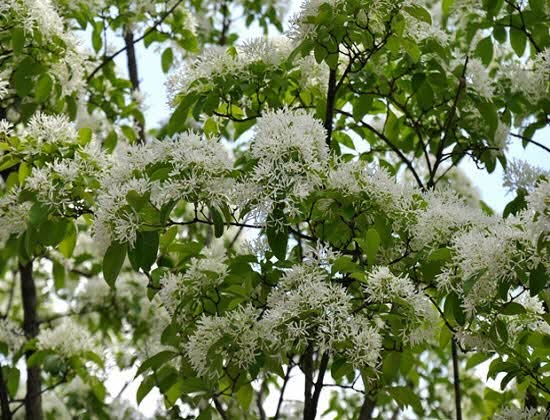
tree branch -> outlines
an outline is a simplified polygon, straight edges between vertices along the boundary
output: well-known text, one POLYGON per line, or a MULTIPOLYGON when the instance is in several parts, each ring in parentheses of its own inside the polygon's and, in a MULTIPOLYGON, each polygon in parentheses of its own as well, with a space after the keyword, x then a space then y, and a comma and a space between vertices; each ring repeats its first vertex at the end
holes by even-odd
MULTIPOLYGON (((139 37, 133 40, 134 45, 142 40, 148 35, 154 31, 168 18, 183 1, 184 0, 177 0, 175 4, 163 14, 161 18, 155 22, 152 26, 139 37)), ((90 82, 91 80, 97 73, 101 69, 115 58, 126 50, 128 46, 124 46, 124 47, 118 50, 114 53, 104 59, 90 74, 87 78, 87 82, 90 82)))
POLYGON ((290 360, 289 363, 283 382, 281 389, 277 406, 275 415, 274 416, 273 420, 278 420, 280 413, 281 408, 284 400, 284 395, 287 383, 288 383, 290 377, 290 373, 294 365, 292 364, 292 360, 290 360))
POLYGON ((550 148, 532 139, 521 135, 516 133, 510 133, 510 136, 520 139, 528 143, 532 144, 541 148, 547 152, 550 153, 550 148))

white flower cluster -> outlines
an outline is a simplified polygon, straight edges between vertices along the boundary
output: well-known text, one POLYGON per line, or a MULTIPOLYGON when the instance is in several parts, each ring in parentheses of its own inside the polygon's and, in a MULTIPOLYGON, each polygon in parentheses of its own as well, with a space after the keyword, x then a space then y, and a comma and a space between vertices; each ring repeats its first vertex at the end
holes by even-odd
POLYGON ((95 348, 92 337, 88 330, 79 325, 74 321, 70 319, 64 319, 61 323, 50 329, 44 329, 40 331, 38 338, 38 348, 41 350, 52 350, 61 355, 67 357, 77 356, 87 351, 94 351, 95 348))
POLYGON ((252 365, 261 351, 269 337, 269 333, 265 329, 264 324, 258 321, 259 313, 253 306, 239 306, 239 307, 220 316, 208 316, 203 314, 197 323, 197 329, 190 337, 186 345, 187 355, 191 365, 200 376, 217 380, 223 373, 222 367, 235 366, 245 370, 252 365))
POLYGON ((49 42, 51 46, 55 43, 57 50, 49 51, 44 57, 50 67, 50 75, 57 79, 64 95, 69 95, 75 92, 80 92, 85 85, 85 77, 86 63, 83 57, 83 50, 77 38, 65 29, 64 21, 57 11, 51 0, 5 0, 0 5, 0 19, 6 19, 10 22, 21 24, 27 34, 42 42, 49 42), (65 45, 61 48, 60 41, 65 45))
POLYGON ((521 64, 517 62, 513 62, 503 69, 499 75, 503 79, 509 84, 512 92, 523 94, 527 100, 536 104, 539 100, 547 98, 550 85, 550 47, 546 49, 537 54, 534 59, 527 62, 527 64, 521 64))
POLYGON ((203 251, 203 255, 199 258, 192 258, 188 269, 182 274, 167 273, 161 280, 161 289, 159 293, 160 300, 169 313, 173 316, 177 311, 180 306, 189 303, 196 303, 209 291, 214 289, 222 283, 228 274, 228 268, 225 262, 225 250, 222 244, 215 242, 211 247, 207 248, 203 251))
POLYGON ((384 304, 399 302, 405 311, 411 315, 407 317, 407 325, 402 332, 403 338, 412 345, 418 344, 433 339, 438 332, 439 316, 435 309, 429 300, 422 292, 418 291, 408 276, 396 276, 390 271, 388 267, 379 266, 374 268, 367 277, 366 283, 364 289, 367 301, 384 304))
POLYGON ((232 179, 227 176, 232 167, 232 162, 222 144, 215 139, 205 138, 190 132, 180 134, 162 141, 157 140, 145 145, 126 146, 110 157, 101 180, 102 187, 99 193, 95 213, 94 236, 105 250, 113 240, 133 244, 141 223, 138 211, 130 206, 126 198, 127 194, 132 191, 142 196, 149 195, 151 204, 160 208, 164 205, 181 200, 196 202, 202 201, 210 205, 216 205, 226 202, 232 189, 232 179), (166 172, 166 176, 156 177, 156 173, 148 175, 147 171, 151 165, 163 166, 158 170, 166 172))
POLYGON ((63 29, 64 27, 62 18, 60 17, 51 1, 52 0, 7 0, 0 4, 0 17, 10 17, 14 19, 14 15, 24 23, 24 29, 28 32, 32 34, 34 30, 38 30, 43 36, 49 39, 55 36, 62 38, 64 34, 63 29))
POLYGON ((537 252, 537 245, 540 235, 547 235, 550 230, 550 183, 546 181, 539 184, 527 198, 528 208, 516 217, 510 217, 505 220, 495 221, 487 225, 480 224, 457 234, 453 239, 451 247, 454 255, 452 261, 436 279, 440 288, 456 290, 464 295, 464 309, 471 314, 476 312, 476 307, 490 301, 495 298, 499 284, 512 281, 516 278, 518 270, 528 272, 533 271, 540 263, 548 270, 550 266, 550 255, 537 252), (462 287, 468 283, 468 290, 463 292, 462 287))
MULTIPOLYGON (((340 0, 307 0, 302 3, 300 12, 290 19, 291 27, 287 35, 297 44, 306 39, 310 39, 314 38, 316 34, 317 26, 314 19, 319 15, 320 9, 324 6, 329 7, 334 11, 339 12, 345 7, 347 2, 340 0)), ((405 2, 401 0, 396 1, 384 0, 378 0, 374 1, 363 1, 358 8, 356 16, 353 16, 361 26, 369 26, 370 31, 379 32, 384 31, 385 25, 389 20, 392 10, 403 5, 405 2)))
POLYGON ((268 297, 267 308, 264 319, 273 335, 282 346, 282 351, 290 351, 297 348, 303 350, 310 344, 317 345, 321 352, 327 351, 346 354, 356 367, 375 366, 380 354, 382 338, 375 323, 361 315, 352 314, 351 298, 343 287, 329 281, 326 271, 311 263, 294 265, 284 276, 268 297))
MULTIPOLYGON (((269 68, 278 68, 289 56, 292 51, 293 46, 288 38, 280 37, 270 39, 263 37, 251 39, 234 48, 227 49, 222 47, 212 46, 208 48, 191 62, 183 65, 169 76, 166 85, 169 101, 172 105, 176 104, 179 95, 186 95, 192 92, 204 92, 211 88, 218 78, 240 78, 248 81, 253 75, 254 70, 250 66, 256 63, 261 63, 269 68)), ((328 77, 328 66, 317 64, 313 56, 294 59, 293 67, 300 71, 302 88, 318 85, 324 86, 328 77)), ((243 99, 242 106, 247 105, 247 101, 243 99)))
POLYGON ((528 195, 526 199, 528 206, 527 210, 523 215, 523 219, 526 226, 526 230, 533 240, 534 241, 538 240, 539 235, 548 235, 550 232, 550 180, 546 180, 538 183, 531 193, 528 195))
POLYGON ((415 18, 407 14, 405 17, 406 24, 405 31, 408 36, 417 42, 421 42, 428 39, 433 39, 441 45, 444 46, 448 45, 449 41, 449 35, 445 32, 440 24, 432 18, 432 23, 430 24, 424 21, 415 18))
POLYGON ((48 145, 56 145, 61 146, 76 142, 78 136, 74 126, 65 115, 48 115, 41 112, 36 112, 31 118, 20 134, 29 144, 25 148, 24 153, 31 155, 42 153, 43 146, 48 145))
POLYGON ((425 205, 415 211, 416 221, 410 228, 413 249, 420 249, 427 248, 436 249, 442 246, 449 244, 454 236, 458 231, 465 230, 474 226, 486 226, 492 223, 491 217, 485 216, 476 208, 469 206, 454 192, 450 190, 445 189, 443 190, 433 190, 425 193, 423 197, 425 205))
POLYGON ((544 411, 539 412, 536 408, 525 408, 523 409, 515 407, 509 407, 496 414, 493 418, 495 420, 546 420, 547 417, 544 411))
POLYGON ((517 191, 519 189, 523 189, 529 192, 534 190, 538 180, 542 177, 550 178, 550 172, 539 167, 531 164, 526 161, 514 159, 508 163, 503 176, 503 186, 508 189, 509 192, 517 191))
POLYGON ((0 319, 0 343, 4 343, 7 347, 10 352, 16 352, 24 344, 25 340, 25 336, 23 330, 17 326, 14 322, 8 319, 0 319))
POLYGON ((298 212, 296 204, 321 185, 322 181, 322 176, 328 168, 329 151, 325 141, 325 130, 319 121, 303 111, 289 111, 285 109, 276 111, 270 111, 258 120, 250 150, 251 154, 257 161, 249 180, 244 184, 243 197, 244 201, 258 200, 257 209, 261 215, 270 213, 277 204, 284 204, 286 212, 292 215, 298 212), (254 191, 253 195, 247 194, 250 190, 254 191))
POLYGON ((9 91, 9 83, 8 81, 3 79, 1 74, 0 76, 0 101, 2 100, 8 95, 9 91))
POLYGON ((375 168, 362 161, 354 160, 356 161, 342 162, 338 161, 329 170, 326 183, 327 187, 341 192, 347 195, 355 195, 364 194, 375 203, 389 215, 393 215, 400 214, 403 218, 410 212, 413 200, 414 189, 408 185, 402 184, 398 184, 394 178, 383 168, 375 168))
POLYGON ((467 88, 486 100, 491 101, 494 94, 493 80, 489 74, 487 69, 478 58, 470 58, 467 65, 466 74, 466 78, 467 88))
POLYGON ((6 242, 11 235, 19 235, 25 231, 27 227, 27 222, 32 203, 27 201, 23 202, 20 201, 19 196, 21 190, 18 188, 13 188, 4 195, 0 197, 0 244, 6 242))

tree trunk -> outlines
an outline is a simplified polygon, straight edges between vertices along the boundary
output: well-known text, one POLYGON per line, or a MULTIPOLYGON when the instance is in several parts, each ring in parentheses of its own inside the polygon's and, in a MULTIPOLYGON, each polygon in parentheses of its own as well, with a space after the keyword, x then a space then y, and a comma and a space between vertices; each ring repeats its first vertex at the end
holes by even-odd
POLYGON ((359 420, 371 420, 372 418, 372 414, 374 410, 375 406, 375 401, 367 394, 365 394, 365 398, 359 415, 359 420))
POLYGON ((9 397, 6 384, 4 380, 2 371, 2 367, 0 364, 0 408, 1 420, 11 420, 12 417, 9 405, 9 397))
MULTIPOLYGON (((20 263, 19 268, 21 283, 21 289, 24 315, 23 328, 27 339, 32 339, 38 336, 39 326, 37 311, 38 302, 35 283, 33 277, 33 266, 31 261, 24 265, 20 263)), ((41 400, 42 386, 41 370, 39 366, 27 367, 27 388, 24 402, 25 410, 25 418, 28 420, 42 420, 43 416, 41 400)), ((33 353, 33 351, 26 351, 26 357, 27 361, 33 353)))
MULTIPOLYGON (((129 77, 132 85, 132 90, 135 92, 139 92, 140 88, 138 73, 138 68, 135 49, 134 33, 128 28, 125 29, 124 37, 127 59, 127 65, 129 77)), ((138 126, 138 131, 139 133, 138 140, 141 144, 145 143, 145 129, 144 124, 140 121, 136 121, 138 126)))

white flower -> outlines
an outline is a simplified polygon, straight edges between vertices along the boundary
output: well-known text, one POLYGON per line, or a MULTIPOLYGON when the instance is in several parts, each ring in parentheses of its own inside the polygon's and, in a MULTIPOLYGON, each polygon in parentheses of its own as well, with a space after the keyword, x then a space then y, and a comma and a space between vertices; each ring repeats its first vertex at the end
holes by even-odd
POLYGON ((19 195, 21 190, 18 188, 12 188, 8 193, 3 196, 0 196, 0 243, 4 242, 12 235, 18 235, 24 232, 27 228, 27 222, 32 204, 30 201, 20 202, 19 195))
POLYGON ((543 176, 549 179, 550 175, 550 171, 545 170, 537 166, 532 165, 526 161, 514 159, 508 163, 503 176, 503 186, 507 188, 510 192, 522 189, 531 192, 535 189, 537 181, 543 176))
POLYGON ((547 418, 544 411, 539 412, 536 408, 526 408, 522 409, 515 407, 510 407, 504 409, 493 417, 494 420, 544 420, 547 418))
MULTIPOLYGON (((49 115, 39 112, 37 112, 32 116, 24 130, 25 135, 41 143, 61 143, 66 142, 70 143, 76 141, 77 137, 77 134, 73 124, 69 120, 67 116, 63 115, 49 115)), ((34 152, 28 151, 32 154, 34 152)))
POLYGON ((302 111, 290 111, 286 109, 275 111, 269 111, 259 118, 255 130, 255 134, 250 149, 252 157, 258 160, 249 181, 256 191, 255 196, 249 197, 261 212, 270 213, 277 203, 285 204, 287 213, 294 215, 297 211, 297 204, 321 184, 321 175, 326 172, 328 163, 329 153, 326 143, 326 133, 321 123, 308 114, 302 111))
POLYGON ((1 77, 0 78, 0 101, 4 99, 8 94, 9 82, 1 77))
POLYGON ((161 278, 161 289, 159 293, 160 300, 169 313, 174 316, 178 308, 184 305, 196 303, 209 291, 213 290, 222 283, 228 274, 228 268, 225 261, 225 249, 220 242, 214 242, 212 246, 203 250, 203 255, 199 258, 192 258, 189 267, 185 273, 181 274, 168 273, 161 278))
POLYGON ((486 226, 492 224, 492 220, 488 216, 484 216, 478 209, 467 205, 456 193, 450 190, 436 190, 425 193, 423 197, 426 203, 426 207, 423 206, 415 211, 416 221, 410 228, 412 236, 412 244, 413 248, 418 250, 423 248, 436 249, 449 243, 456 232, 474 226, 486 226))
POLYGON ((4 319, 0 318, 0 343, 4 343, 8 348, 9 352, 16 352, 24 344, 25 340, 25 336, 23 330, 17 326, 14 322, 8 319, 4 319))
POLYGON ((208 316, 203 314, 197 324, 197 328, 186 345, 187 355, 192 366, 199 376, 213 379, 217 379, 222 376, 222 367, 230 365, 242 369, 246 369, 254 362, 264 346, 264 341, 272 340, 262 323, 257 321, 258 311, 253 307, 249 305, 239 307, 220 316, 208 316))
POLYGON ((487 70, 480 60, 474 58, 470 58, 467 65, 466 73, 467 87, 482 97, 487 100, 491 100, 494 94, 493 79, 489 75, 487 70))
POLYGON ((44 329, 40 331, 38 338, 38 348, 42 350, 52 350, 63 356, 68 357, 80 355, 87 351, 94 351, 95 347, 91 336, 87 329, 84 328, 72 320, 68 319, 64 319, 61 323, 51 329, 44 329))

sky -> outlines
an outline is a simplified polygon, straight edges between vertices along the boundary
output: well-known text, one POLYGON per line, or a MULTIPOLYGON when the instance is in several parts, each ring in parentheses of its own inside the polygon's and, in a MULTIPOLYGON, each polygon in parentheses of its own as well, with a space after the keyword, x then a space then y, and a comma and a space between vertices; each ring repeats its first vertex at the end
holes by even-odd
MULTIPOLYGON (((167 103, 166 89, 164 85, 166 78, 161 69, 161 51, 154 48, 146 49, 139 43, 136 50, 139 66, 139 77, 141 81, 141 90, 145 97, 145 113, 147 127, 158 127, 160 122, 166 121, 171 114, 171 110, 167 103)), ((506 204, 515 197, 507 192, 502 185, 503 169, 498 164, 496 170, 491 174, 477 168, 474 162, 465 159, 460 166, 470 179, 475 187, 479 190, 480 198, 497 212, 502 212, 506 204)), ((511 138, 508 150, 508 159, 515 159, 526 160, 531 164, 550 171, 550 155, 538 147, 531 145, 524 149, 519 139, 511 138)), ((117 395, 118 391, 128 378, 133 377, 133 372, 126 372, 119 375, 115 374, 108 379, 107 386, 112 395, 117 395)), ((140 411, 147 415, 153 415, 159 395, 156 389, 141 404, 140 411)), ((289 395, 295 395, 298 400, 303 394, 303 380, 298 376, 288 384, 289 395)), ((534 139, 550 148, 550 126, 537 132, 534 139)), ((126 390, 122 397, 134 403, 137 388, 141 382, 137 379, 126 390)), ((262 34, 259 30, 254 28, 250 30, 244 30, 239 34, 242 41, 262 34)), ((289 0, 290 10, 287 16, 291 16, 298 11, 301 1, 295 1, 289 0)), ((276 401, 274 395, 266 401, 266 409, 267 413, 273 412, 276 406, 276 401)), ((122 74, 126 71, 125 57, 122 53, 117 59, 117 63, 122 74)), ((329 402, 325 401, 321 404, 321 413, 329 402)), ((323 396, 327 395, 324 390, 323 396)))

